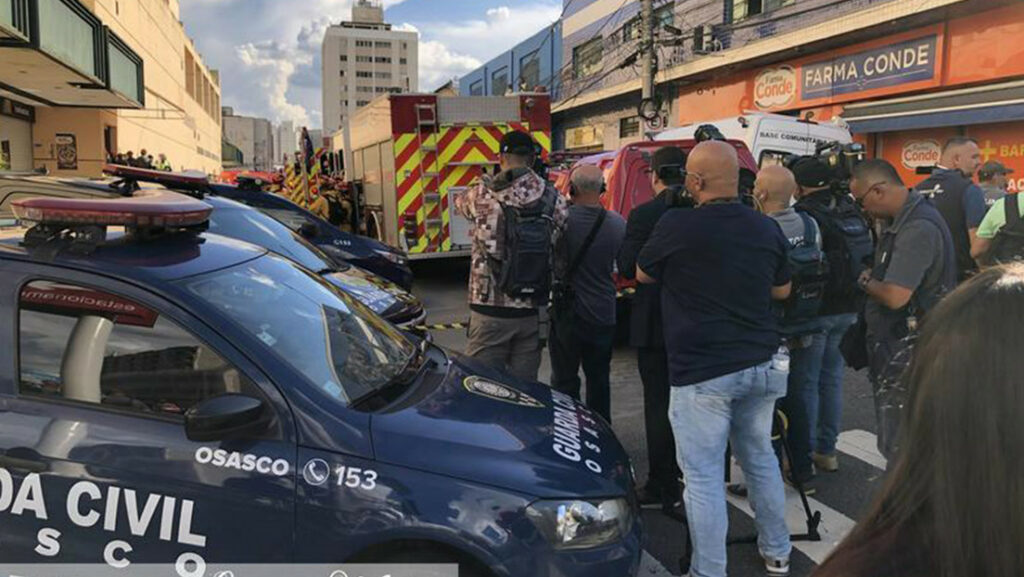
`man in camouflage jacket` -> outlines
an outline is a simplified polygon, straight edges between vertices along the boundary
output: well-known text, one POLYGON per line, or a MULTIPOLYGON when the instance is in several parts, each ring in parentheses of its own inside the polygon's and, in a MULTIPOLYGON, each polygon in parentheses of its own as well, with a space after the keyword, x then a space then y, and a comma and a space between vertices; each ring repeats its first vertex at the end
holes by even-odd
POLYGON ((471 314, 469 336, 466 354, 523 379, 536 380, 541 358, 538 306, 533 300, 513 297, 503 292, 492 268, 491 261, 502 257, 504 249, 504 222, 502 206, 522 207, 538 201, 546 191, 553 191, 557 197, 553 218, 555 222, 552 244, 556 245, 567 220, 567 202, 550 184, 531 169, 535 152, 532 138, 524 132, 513 131, 506 134, 501 141, 500 158, 501 172, 491 178, 486 178, 471 189, 457 206, 458 211, 470 221, 472 244, 469 295, 471 314))

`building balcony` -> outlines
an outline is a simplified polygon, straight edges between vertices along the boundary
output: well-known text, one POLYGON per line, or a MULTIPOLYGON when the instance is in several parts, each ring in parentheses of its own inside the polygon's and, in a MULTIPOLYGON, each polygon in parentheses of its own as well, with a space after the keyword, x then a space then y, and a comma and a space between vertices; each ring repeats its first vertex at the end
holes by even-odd
POLYGON ((110 108, 144 108, 144 95, 143 60, 123 41, 77 0, 0 0, 0 76, 0 94, 31 104, 51 106, 110 108))

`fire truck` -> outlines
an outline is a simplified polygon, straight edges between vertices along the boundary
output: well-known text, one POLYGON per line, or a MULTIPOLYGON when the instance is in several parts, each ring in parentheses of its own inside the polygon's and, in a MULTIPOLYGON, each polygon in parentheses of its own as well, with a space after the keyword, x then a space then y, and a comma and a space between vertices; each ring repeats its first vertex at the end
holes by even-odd
POLYGON ((499 97, 472 97, 416 94, 382 95, 355 113, 351 119, 348 139, 341 130, 333 138, 333 149, 343 151, 348 140, 351 167, 346 176, 364 216, 367 235, 406 251, 411 260, 467 256, 470 248, 470 223, 456 212, 456 202, 482 174, 493 174, 497 171, 500 139, 507 131, 518 130, 529 132, 540 148, 541 158, 546 160, 551 142, 550 100, 548 94, 528 93, 499 97))

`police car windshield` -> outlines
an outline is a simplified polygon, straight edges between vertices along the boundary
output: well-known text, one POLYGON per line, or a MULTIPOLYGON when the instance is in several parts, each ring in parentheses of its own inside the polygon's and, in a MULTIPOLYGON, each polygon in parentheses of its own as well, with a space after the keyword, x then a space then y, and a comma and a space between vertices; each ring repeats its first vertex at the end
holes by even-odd
POLYGON ((416 354, 416 348, 398 330, 352 298, 316 276, 275 255, 266 255, 253 261, 179 281, 187 289, 228 316, 332 398, 347 404, 389 384, 402 374, 416 354))
POLYGON ((331 258, 322 251, 307 242, 278 221, 256 210, 245 207, 224 207, 218 206, 211 216, 209 228, 211 232, 261 246, 286 257, 306 268, 315 272, 319 272, 337 267, 331 258))

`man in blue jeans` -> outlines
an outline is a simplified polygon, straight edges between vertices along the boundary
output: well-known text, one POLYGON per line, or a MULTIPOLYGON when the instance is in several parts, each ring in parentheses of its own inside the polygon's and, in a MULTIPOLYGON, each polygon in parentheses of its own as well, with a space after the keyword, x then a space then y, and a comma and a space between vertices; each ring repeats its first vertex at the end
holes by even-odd
POLYGON ((758 533, 759 550, 771 575, 788 575, 791 544, 784 518, 785 496, 781 473, 770 441, 775 401, 785 394, 788 366, 775 356, 781 343, 771 302, 788 298, 791 287, 787 256, 788 242, 776 223, 739 202, 739 167, 735 149, 726 143, 712 141, 699 144, 688 157, 685 185, 699 205, 695 210, 671 211, 662 217, 638 259, 637 278, 641 283, 661 282, 665 338, 672 388, 669 412, 677 447, 677 457, 685 479, 684 500, 693 547, 691 574, 695 577, 725 577, 728 522, 724 480, 726 447, 729 441, 748 482, 758 533))
MULTIPOLYGON (((818 471, 837 472, 839 467, 836 452, 842 409, 842 385, 845 363, 839 348, 843 336, 855 321, 860 301, 843 298, 843 292, 831 284, 825 286, 825 294, 816 334, 791 350, 792 359, 788 393, 783 402, 784 411, 790 416, 789 440, 791 452, 791 476, 802 484, 809 493, 814 493, 812 482, 815 467, 818 471)), ((810 203, 829 204, 831 192, 831 170, 819 160, 807 157, 794 165, 792 170, 799 188, 797 210, 801 210, 810 203)), ((829 211, 812 211, 804 213, 817 220, 830 218, 829 211)), ((829 245, 839 239, 832 237, 824 239, 826 254, 840 253, 829 245)), ((817 222, 820 230, 829 223, 817 222)))

